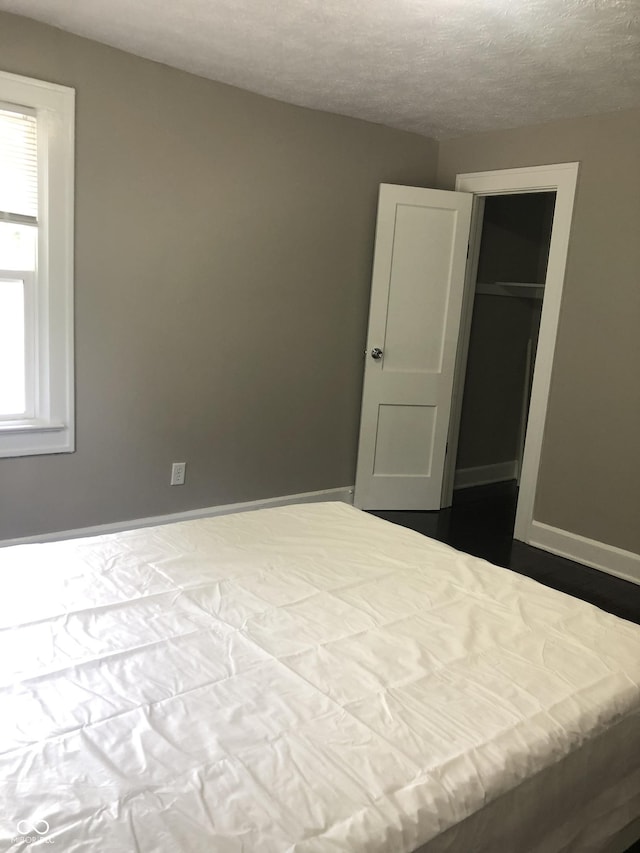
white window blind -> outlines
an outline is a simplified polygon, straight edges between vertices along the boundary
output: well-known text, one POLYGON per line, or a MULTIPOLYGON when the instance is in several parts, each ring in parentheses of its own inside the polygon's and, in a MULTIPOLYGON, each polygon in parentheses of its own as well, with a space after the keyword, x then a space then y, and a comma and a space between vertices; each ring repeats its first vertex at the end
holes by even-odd
POLYGON ((0 221, 37 223, 38 207, 37 140, 37 129, 35 115, 8 109, 0 104, 0 221))

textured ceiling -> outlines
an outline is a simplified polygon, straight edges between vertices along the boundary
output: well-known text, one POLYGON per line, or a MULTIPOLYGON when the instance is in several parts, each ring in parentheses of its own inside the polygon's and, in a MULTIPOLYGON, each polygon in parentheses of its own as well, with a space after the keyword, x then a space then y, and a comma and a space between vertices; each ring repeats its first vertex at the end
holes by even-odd
POLYGON ((191 72, 295 104, 348 115, 440 138, 640 106, 640 0, 303 0, 14 0, 0 0, 0 8, 49 23, 58 27, 191 72))

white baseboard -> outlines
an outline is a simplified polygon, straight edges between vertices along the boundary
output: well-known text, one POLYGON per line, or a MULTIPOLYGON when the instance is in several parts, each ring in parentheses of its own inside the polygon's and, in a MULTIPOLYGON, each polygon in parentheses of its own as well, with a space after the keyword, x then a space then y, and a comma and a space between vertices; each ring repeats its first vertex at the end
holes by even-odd
POLYGON ((54 532, 0 541, 0 547, 22 544, 39 543, 99 535, 152 526, 253 510, 263 508, 322 501, 340 501, 352 504, 354 486, 343 487, 276 497, 254 501, 200 508, 171 514, 127 520, 81 528, 54 532))
POLYGON ((567 558, 627 580, 640 584, 640 554, 628 551, 544 524, 534 520, 531 526, 528 544, 567 558))
POLYGON ((518 460, 513 460, 504 462, 481 466, 459 469, 455 470, 454 489, 461 489, 475 486, 484 485, 516 479, 518 475, 518 460))

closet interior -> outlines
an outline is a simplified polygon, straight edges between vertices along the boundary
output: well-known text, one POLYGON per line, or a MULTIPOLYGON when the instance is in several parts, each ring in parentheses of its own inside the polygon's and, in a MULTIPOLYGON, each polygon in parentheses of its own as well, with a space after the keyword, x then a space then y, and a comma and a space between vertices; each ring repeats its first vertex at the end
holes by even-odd
POLYGON ((548 259, 556 192, 531 193, 490 196, 485 199, 484 214, 461 416, 455 484, 458 488, 519 479, 522 460, 548 259))

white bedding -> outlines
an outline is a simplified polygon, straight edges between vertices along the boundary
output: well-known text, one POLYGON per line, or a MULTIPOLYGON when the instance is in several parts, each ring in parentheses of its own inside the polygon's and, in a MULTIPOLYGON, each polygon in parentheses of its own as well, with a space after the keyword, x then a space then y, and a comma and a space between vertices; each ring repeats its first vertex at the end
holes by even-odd
POLYGON ((510 853, 601 850, 640 813, 640 628, 529 580, 341 504, 309 504, 226 516, 73 541, 0 549, 0 849, 45 849, 68 853, 331 852, 488 851, 510 853))

